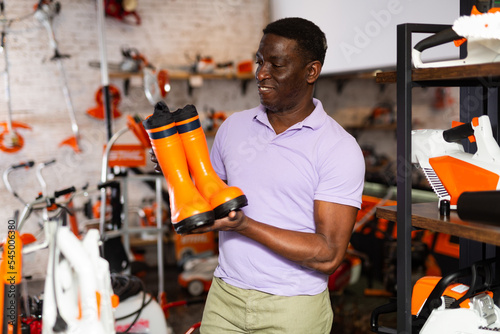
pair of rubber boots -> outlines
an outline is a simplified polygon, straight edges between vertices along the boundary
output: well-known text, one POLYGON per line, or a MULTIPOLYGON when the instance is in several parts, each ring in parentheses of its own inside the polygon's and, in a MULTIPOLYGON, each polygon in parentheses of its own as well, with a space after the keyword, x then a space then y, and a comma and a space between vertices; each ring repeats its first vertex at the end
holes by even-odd
POLYGON ((167 181, 170 200, 171 218, 175 231, 179 234, 186 234, 196 228, 212 225, 215 219, 219 219, 225 217, 231 212, 247 205, 247 199, 243 192, 237 187, 230 187, 223 182, 215 172, 211 164, 206 139, 196 109, 193 105, 188 105, 172 113, 162 100, 155 105, 154 113, 144 120, 143 124, 148 134, 158 162, 167 181))

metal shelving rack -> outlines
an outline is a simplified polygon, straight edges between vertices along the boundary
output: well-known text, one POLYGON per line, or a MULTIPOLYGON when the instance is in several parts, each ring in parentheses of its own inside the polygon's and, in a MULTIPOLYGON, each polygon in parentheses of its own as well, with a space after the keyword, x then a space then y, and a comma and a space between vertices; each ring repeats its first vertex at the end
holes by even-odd
MULTIPOLYGON (((412 333, 411 301, 411 233, 413 228, 412 219, 412 199, 411 195, 412 185, 411 173, 412 167, 411 158, 412 102, 412 87, 461 87, 461 94, 473 92, 471 87, 480 87, 488 89, 493 86, 497 94, 484 95, 480 112, 491 114, 494 127, 498 124, 498 91, 496 87, 500 86, 500 63, 493 64, 471 65, 442 68, 412 69, 412 33, 434 33, 450 27, 449 25, 417 24, 402 24, 397 26, 397 67, 396 72, 377 73, 377 83, 383 83, 396 82, 397 86, 397 208, 396 216, 397 224, 397 291, 397 333, 412 333), (493 97, 493 107, 488 105, 488 97, 493 97)), ((461 250, 461 257, 460 266, 467 265, 473 258, 461 250), (465 254, 467 258, 465 263, 462 259, 465 254)), ((461 121, 470 121, 473 112, 461 110, 461 121)), ((482 257, 486 253, 482 245, 482 257)), ((470 247, 463 247, 470 251, 470 247)))

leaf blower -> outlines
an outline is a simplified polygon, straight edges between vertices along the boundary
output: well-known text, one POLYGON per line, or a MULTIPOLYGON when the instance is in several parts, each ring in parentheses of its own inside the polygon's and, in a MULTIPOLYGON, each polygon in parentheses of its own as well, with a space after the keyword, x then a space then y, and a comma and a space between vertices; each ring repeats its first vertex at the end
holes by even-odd
POLYGON ((437 195, 440 201, 446 200, 450 201, 450 209, 456 209, 458 197, 465 191, 488 191, 500 189, 500 147, 494 138, 489 117, 485 115, 473 119, 472 122, 459 125, 447 130, 412 130, 412 154, 411 161, 421 167, 432 188, 437 195), (465 152, 460 140, 467 138, 477 143, 477 150, 474 154, 465 152))

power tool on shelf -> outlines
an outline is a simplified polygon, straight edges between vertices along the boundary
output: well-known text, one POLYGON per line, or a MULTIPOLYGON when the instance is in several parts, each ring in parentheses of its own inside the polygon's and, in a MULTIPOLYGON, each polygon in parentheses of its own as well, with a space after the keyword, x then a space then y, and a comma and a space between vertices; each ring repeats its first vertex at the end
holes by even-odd
POLYGON ((493 282, 495 258, 475 262, 471 267, 461 269, 444 277, 424 277, 418 280, 413 288, 412 305, 413 326, 420 329, 420 334, 449 333, 483 333, 500 332, 500 309, 495 303, 496 296, 494 292, 498 286, 493 282), (465 280, 470 281, 466 284, 461 283, 465 280))
POLYGON ((437 195, 440 201, 448 200, 451 209, 456 209, 458 197, 465 191, 487 191, 500 189, 500 148, 493 136, 492 127, 488 116, 484 115, 475 118, 469 123, 462 124, 454 121, 455 126, 447 130, 412 130, 412 153, 411 160, 413 164, 418 164, 422 169, 433 190, 437 195), (465 152, 461 140, 467 138, 477 144, 477 150, 474 154, 465 152))
POLYGON ((424 39, 415 45, 412 51, 412 58, 415 68, 424 68, 466 65, 499 62, 500 60, 500 1, 494 0, 477 0, 471 11, 471 15, 462 16, 455 20, 451 28, 445 29, 424 39), (467 58, 460 59, 422 63, 421 55, 423 51, 453 41, 457 47, 467 41, 467 58))
MULTIPOLYGON (((412 333, 427 334, 454 333, 459 334, 478 334, 496 332, 500 332, 500 309, 498 305, 498 281, 494 279, 495 273, 496 258, 490 258, 473 263, 470 267, 460 269, 442 277, 434 276, 425 276, 419 279, 414 285, 411 299, 412 333)), ((371 331, 378 333, 395 333, 394 329, 379 325, 379 317, 384 314, 392 313, 397 311, 397 304, 394 300, 389 303, 378 307, 371 314, 371 331)))

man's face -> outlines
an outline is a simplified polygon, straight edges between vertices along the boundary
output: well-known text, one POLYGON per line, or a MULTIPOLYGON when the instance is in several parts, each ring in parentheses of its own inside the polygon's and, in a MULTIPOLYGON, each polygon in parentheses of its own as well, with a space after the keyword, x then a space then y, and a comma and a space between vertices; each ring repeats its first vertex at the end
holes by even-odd
POLYGON ((306 62, 301 58, 296 41, 272 34, 265 34, 261 40, 256 56, 256 62, 258 66, 256 72, 256 76, 261 104, 269 111, 274 112, 285 112, 297 107, 303 100, 308 98, 308 89, 306 62))

